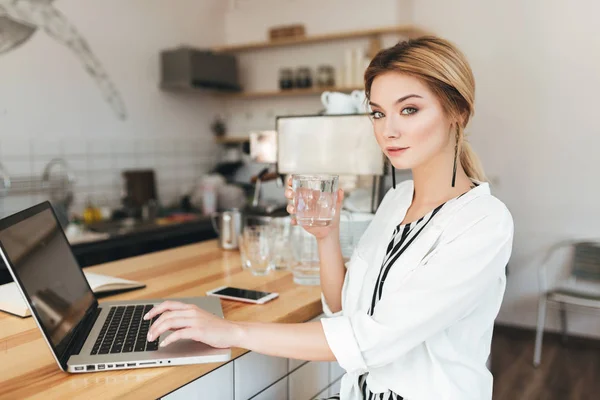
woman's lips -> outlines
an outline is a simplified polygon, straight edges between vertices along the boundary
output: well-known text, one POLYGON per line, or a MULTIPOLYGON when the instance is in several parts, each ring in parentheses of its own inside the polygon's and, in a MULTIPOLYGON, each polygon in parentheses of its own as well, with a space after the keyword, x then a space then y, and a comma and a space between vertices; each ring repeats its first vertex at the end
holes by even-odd
POLYGON ((386 149, 387 151, 390 156, 397 156, 405 152, 408 148, 409 147, 387 147, 386 149))

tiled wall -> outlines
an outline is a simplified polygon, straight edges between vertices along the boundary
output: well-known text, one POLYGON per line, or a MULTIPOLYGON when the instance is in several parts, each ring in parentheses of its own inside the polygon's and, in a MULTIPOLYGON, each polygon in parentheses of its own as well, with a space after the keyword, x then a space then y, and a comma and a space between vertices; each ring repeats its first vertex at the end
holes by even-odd
MULTIPOLYGON (((71 138, 67 137, 59 139, 0 139, 0 162, 12 177, 40 176, 48 162, 54 158, 61 157, 66 161, 76 177, 74 192, 74 202, 71 211, 82 211, 89 197, 96 205, 120 206, 122 182, 121 173, 124 169, 153 168, 156 175, 158 195, 162 204, 170 202, 193 187, 197 180, 214 165, 218 156, 211 136, 203 137, 169 137, 93 139, 71 138)), ((10 194, 4 198, 0 198, 0 214, 4 216, 45 200, 48 196, 44 193, 28 195, 14 195, 10 194)))

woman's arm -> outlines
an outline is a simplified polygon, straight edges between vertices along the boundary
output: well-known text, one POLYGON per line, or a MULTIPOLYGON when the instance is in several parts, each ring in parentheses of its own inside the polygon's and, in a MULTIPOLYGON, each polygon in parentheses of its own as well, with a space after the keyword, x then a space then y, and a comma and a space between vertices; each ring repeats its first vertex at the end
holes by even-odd
POLYGON ((334 361, 335 358, 328 344, 320 321, 295 324, 244 322, 235 322, 220 318, 194 305, 173 301, 166 301, 151 309, 143 318, 148 320, 160 315, 150 328, 147 340, 152 341, 168 331, 174 331, 159 344, 162 347, 181 339, 189 339, 205 343, 211 346, 219 348, 239 347, 267 355, 311 361, 334 361))
POLYGON ((292 324, 272 323, 240 322, 236 324, 238 328, 237 340, 234 346, 272 356, 313 361, 332 361, 336 360, 328 344, 320 321, 292 324))
POLYGON ((342 254, 339 238, 339 227, 335 233, 318 240, 318 247, 320 263, 320 277, 322 293, 329 308, 334 314, 342 309, 342 298, 341 293, 346 271, 342 254))

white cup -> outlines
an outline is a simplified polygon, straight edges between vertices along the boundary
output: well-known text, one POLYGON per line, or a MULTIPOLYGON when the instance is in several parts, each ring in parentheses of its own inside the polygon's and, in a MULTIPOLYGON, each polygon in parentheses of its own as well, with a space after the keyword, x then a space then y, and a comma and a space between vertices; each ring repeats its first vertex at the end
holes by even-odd
POLYGON ((366 113, 368 113, 369 110, 366 98, 366 95, 364 90, 354 90, 350 95, 354 103, 354 107, 355 107, 357 113, 361 114, 366 113))
POLYGON ((326 114, 352 114, 356 113, 355 100, 349 95, 343 93, 337 92, 332 92, 326 91, 322 93, 321 100, 326 109, 326 114))

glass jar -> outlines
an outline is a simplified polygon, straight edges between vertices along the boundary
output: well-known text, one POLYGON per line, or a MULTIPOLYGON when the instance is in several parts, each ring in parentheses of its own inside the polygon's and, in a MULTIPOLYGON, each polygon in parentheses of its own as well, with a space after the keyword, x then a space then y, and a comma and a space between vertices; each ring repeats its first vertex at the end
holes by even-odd
POLYGON ((292 70, 289 68, 282 68, 279 72, 279 86, 281 90, 283 90, 290 89, 294 87, 294 78, 292 70))
POLYGON ((318 67, 317 74, 317 85, 320 87, 335 87, 335 71, 333 67, 329 65, 322 65, 318 67))
POLYGON ((298 88, 308 88, 312 87, 312 78, 310 69, 307 67, 300 67, 296 69, 295 82, 295 86, 298 88))

